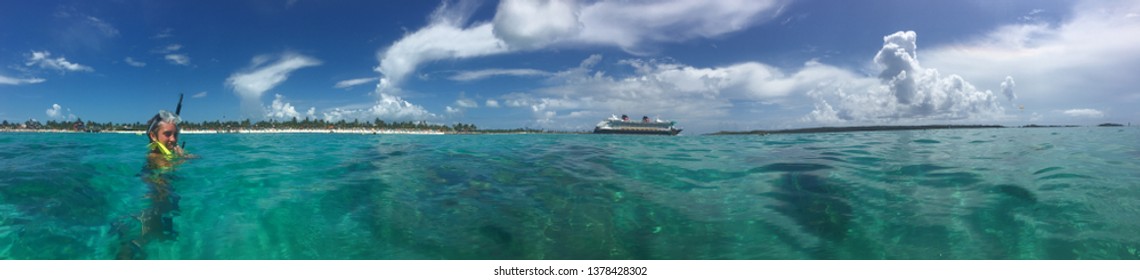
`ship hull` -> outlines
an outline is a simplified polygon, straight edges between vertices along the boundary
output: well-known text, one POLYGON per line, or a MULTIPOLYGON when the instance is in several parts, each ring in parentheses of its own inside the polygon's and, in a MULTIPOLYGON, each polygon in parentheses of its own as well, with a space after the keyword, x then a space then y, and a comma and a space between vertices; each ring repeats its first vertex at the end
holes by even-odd
POLYGON ((597 134, 621 134, 644 135, 663 135, 674 136, 680 133, 683 129, 679 129, 671 128, 666 130, 658 129, 617 129, 595 128, 594 133, 597 134))

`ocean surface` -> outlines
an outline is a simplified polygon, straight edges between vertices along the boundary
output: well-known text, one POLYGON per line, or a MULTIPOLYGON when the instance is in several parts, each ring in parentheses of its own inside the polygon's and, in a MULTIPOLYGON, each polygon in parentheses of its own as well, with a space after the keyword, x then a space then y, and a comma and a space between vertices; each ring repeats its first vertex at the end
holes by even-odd
POLYGON ((371 135, 327 134, 183 135, 188 151, 199 156, 156 176, 146 168, 144 136, 103 134, 0 133, 0 259, 114 259, 125 254, 144 259, 920 259, 1140 259, 1140 127, 1079 127, 930 130, 747 136, 502 135, 371 135), (136 245, 148 219, 162 218, 162 238, 136 245), (158 203, 154 177, 163 179, 165 203, 158 203))

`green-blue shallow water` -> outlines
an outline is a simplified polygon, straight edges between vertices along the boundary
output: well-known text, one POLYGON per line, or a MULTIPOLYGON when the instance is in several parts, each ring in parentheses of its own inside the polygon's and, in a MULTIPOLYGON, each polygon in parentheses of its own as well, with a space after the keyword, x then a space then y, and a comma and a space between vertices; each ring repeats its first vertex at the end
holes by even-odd
MULTIPOLYGON (((142 245, 139 251, 150 259, 1140 259, 1140 128, 1071 128, 934 130, 754 136, 646 137, 615 135, 361 135, 333 134, 184 135, 188 150, 200 156, 177 167, 168 177, 178 208, 166 214, 176 236, 142 245)), ((145 163, 145 138, 136 135, 0 133, 0 259, 112 259, 121 254, 123 241, 140 233, 139 214, 153 208, 149 185, 140 175, 145 163)))

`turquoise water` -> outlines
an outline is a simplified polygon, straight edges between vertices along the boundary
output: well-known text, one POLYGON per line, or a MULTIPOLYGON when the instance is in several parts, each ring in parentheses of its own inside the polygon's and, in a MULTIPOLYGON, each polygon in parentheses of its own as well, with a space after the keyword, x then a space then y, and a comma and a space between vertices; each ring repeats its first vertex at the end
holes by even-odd
MULTIPOLYGON (((183 135, 191 152, 200 155, 165 175, 176 206, 165 211, 170 237, 141 245, 138 256, 150 259, 1139 259, 1140 251, 1140 128, 1069 128, 936 130, 753 136, 644 137, 615 135, 349 135, 345 134, 183 135)), ((154 186, 143 178, 145 138, 137 135, 0 133, 0 259, 113 259, 123 251, 122 243, 141 234, 140 214, 155 209, 154 186)))

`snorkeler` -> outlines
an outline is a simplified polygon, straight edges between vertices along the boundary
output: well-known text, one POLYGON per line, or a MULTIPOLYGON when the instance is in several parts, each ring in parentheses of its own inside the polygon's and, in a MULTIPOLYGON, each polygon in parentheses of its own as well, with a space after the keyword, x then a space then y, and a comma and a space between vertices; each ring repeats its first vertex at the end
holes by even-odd
POLYGON ((148 147, 150 151, 148 157, 161 157, 170 160, 187 156, 184 150, 177 143, 180 132, 178 125, 180 119, 178 115, 161 109, 148 123, 149 127, 147 133, 150 143, 148 147))
MULTIPOLYGON (((127 229, 121 221, 113 224, 113 230, 117 230, 121 240, 116 259, 140 259, 145 258, 143 247, 152 240, 158 240, 163 241, 176 239, 177 233, 174 229, 173 218, 181 212, 178 205, 180 197, 174 192, 174 188, 171 184, 172 172, 176 165, 193 156, 185 152, 177 143, 180 132, 179 126, 180 118, 176 113, 162 110, 148 121, 148 129, 146 134, 149 139, 147 158, 147 162, 140 175, 149 188, 146 196, 151 204, 136 216, 132 215, 140 224, 139 235, 135 236, 127 229)), ((177 112, 181 109, 181 97, 180 98, 177 112)))

